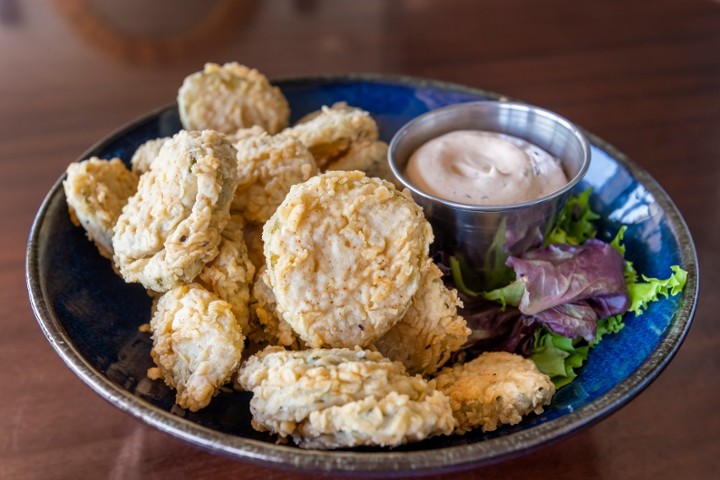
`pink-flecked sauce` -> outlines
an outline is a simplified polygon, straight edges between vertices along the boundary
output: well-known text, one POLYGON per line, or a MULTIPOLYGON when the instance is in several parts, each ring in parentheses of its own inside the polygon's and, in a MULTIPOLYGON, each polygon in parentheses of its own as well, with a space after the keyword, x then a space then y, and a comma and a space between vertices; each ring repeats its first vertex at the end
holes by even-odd
POLYGON ((425 143, 412 154, 406 166, 405 174, 409 181, 419 189, 434 196, 460 203, 474 205, 510 205, 546 196, 558 190, 569 182, 559 160, 544 150, 520 138, 498 133, 476 130, 459 130, 444 134, 425 143))

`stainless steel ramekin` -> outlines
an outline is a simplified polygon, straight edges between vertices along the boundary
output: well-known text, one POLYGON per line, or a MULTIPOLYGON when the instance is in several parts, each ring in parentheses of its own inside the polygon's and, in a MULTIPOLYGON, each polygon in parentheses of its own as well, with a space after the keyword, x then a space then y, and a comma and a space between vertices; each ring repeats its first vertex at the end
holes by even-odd
POLYGON ((571 191, 587 172, 590 162, 590 149, 588 141, 579 128, 564 118, 547 110, 526 104, 501 101, 479 101, 457 104, 431 111, 412 120, 397 132, 390 143, 388 156, 391 169, 400 182, 411 191, 416 202, 422 206, 435 234, 434 250, 441 249, 478 274, 476 287, 487 290, 501 286, 511 279, 511 272, 504 264, 508 256, 520 254, 528 249, 539 245, 555 224, 557 214, 563 207, 571 191), (521 138, 545 150, 560 160, 569 181, 564 187, 547 196, 515 204, 484 206, 460 203, 433 196, 414 185, 405 177, 405 167, 412 153, 427 141, 451 131, 467 129, 491 131, 521 138))

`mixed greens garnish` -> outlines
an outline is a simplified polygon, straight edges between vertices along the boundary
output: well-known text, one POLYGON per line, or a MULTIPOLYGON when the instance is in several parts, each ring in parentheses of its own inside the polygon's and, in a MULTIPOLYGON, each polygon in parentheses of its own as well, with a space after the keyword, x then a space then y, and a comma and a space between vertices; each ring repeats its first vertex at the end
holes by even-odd
POLYGON ((485 350, 503 350, 521 354, 533 360, 541 371, 547 374, 558 388, 571 382, 577 375, 576 371, 587 360, 590 350, 609 334, 617 333, 624 327, 625 315, 628 311, 639 317, 651 302, 681 293, 688 274, 678 265, 671 266, 671 272, 666 279, 651 278, 637 273, 631 261, 626 260, 623 239, 627 226, 622 226, 609 244, 596 238, 597 228, 594 222, 601 217, 589 207, 590 189, 569 200, 560 215, 556 226, 545 239, 541 247, 507 259, 506 265, 514 270, 515 280, 500 288, 482 293, 471 286, 473 275, 457 258, 449 257, 447 261, 454 285, 462 295, 465 305, 463 314, 473 332, 466 346, 469 353, 485 350))

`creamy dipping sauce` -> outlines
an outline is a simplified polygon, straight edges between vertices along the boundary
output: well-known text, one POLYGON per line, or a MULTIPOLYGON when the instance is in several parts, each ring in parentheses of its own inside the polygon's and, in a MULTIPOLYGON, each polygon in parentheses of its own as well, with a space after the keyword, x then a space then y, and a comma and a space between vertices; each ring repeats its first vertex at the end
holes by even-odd
POLYGON ((502 205, 515 204, 545 196, 563 187, 568 181, 559 160, 544 150, 520 138, 498 133, 475 130, 458 130, 440 136, 425 143, 413 153, 407 164, 405 172, 407 179, 421 190, 435 196, 460 203, 476 205, 502 205))

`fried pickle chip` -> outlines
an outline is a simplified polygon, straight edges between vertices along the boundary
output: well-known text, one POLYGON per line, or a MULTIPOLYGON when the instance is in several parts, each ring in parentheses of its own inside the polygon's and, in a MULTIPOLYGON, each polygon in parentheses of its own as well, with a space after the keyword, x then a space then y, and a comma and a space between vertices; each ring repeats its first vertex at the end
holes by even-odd
POLYGON ((391 184, 380 179, 367 177, 361 172, 335 171, 313 177, 303 184, 295 185, 263 229, 264 251, 267 262, 269 279, 283 317, 310 347, 348 347, 368 345, 387 332, 405 313, 419 285, 423 266, 434 235, 420 207, 412 200, 408 192, 400 192, 391 184))
POLYGON ((248 256, 248 252, 245 245, 243 228, 244 224, 242 217, 232 216, 226 227, 222 232, 218 255, 213 260, 207 264, 196 278, 197 282, 214 294, 231 305, 232 311, 243 332, 247 332, 249 327, 249 312, 250 290, 255 273, 255 268, 248 256))
POLYGON ((131 159, 131 167, 132 171, 139 175, 144 173, 149 170, 152 164, 158 156, 161 149, 165 142, 171 138, 169 136, 160 138, 149 140, 138 147, 131 159))
POLYGON ((452 353, 460 349, 467 339, 471 332, 462 316, 458 315, 457 308, 462 305, 455 290, 447 289, 442 280, 442 271, 428 258, 426 268, 423 274, 419 288, 411 300, 410 306, 402 319, 375 343, 376 348, 389 359, 401 361, 411 374, 427 375, 434 372, 447 362, 452 353))
POLYGON ((236 150, 222 135, 212 131, 192 132, 182 131, 164 144, 153 168, 141 176, 137 192, 126 204, 115 227, 113 239, 114 260, 126 282, 140 282, 148 289, 161 292, 193 280, 206 264, 217 256, 222 231, 229 220, 229 209, 237 181, 236 150))
POLYGON ((258 126, 251 126, 253 127, 239 129, 233 133, 230 133, 225 135, 228 140, 235 145, 236 144, 241 141, 249 139, 249 138, 261 136, 267 133, 264 129, 258 126))
POLYGON ((282 437, 292 437, 300 447, 326 449, 367 445, 395 446, 412 441, 418 441, 433 435, 449 434, 456 425, 447 396, 431 388, 420 376, 410 377, 400 362, 391 362, 378 353, 360 349, 317 349, 298 351, 288 351, 275 347, 270 347, 246 361, 237 375, 242 388, 253 392, 251 407, 254 428, 260 431, 270 430, 282 437))
POLYGON ((268 285, 266 270, 264 265, 257 274, 251 293, 250 306, 251 319, 247 336, 252 343, 264 346, 281 346, 299 350, 303 345, 291 326, 283 318, 281 313, 278 309, 274 293, 268 285))
POLYGON ((263 134, 258 136, 251 136, 236 143, 239 175, 239 181, 231 207, 233 211, 242 213, 245 218, 256 223, 265 223, 275 211, 289 191, 291 186, 303 182, 318 172, 313 157, 303 144, 292 138, 280 134, 272 136, 263 134))
POLYGON ((93 157, 84 161, 70 164, 67 170, 67 176, 63 184, 71 220, 77 226, 82 226, 86 231, 88 238, 94 242, 102 256, 112 259, 113 255, 112 239, 113 235, 113 229, 128 199, 136 193, 138 182, 138 176, 127 169, 120 159, 115 158, 108 161, 93 157))
POLYGON ((244 337, 230 305, 196 283, 177 287, 167 292, 158 300, 155 313, 150 324, 153 342, 151 355, 159 370, 149 372, 150 378, 161 377, 168 386, 177 390, 176 404, 195 412, 207 406, 220 387, 229 381, 240 365, 244 342, 244 337))
POLYGON ((556 389, 549 377, 538 370, 534 362, 519 355, 503 352, 485 352, 470 362, 444 369, 431 381, 431 385, 444 393, 450 398, 454 416, 459 422, 455 433, 463 434, 474 428, 480 427, 484 431, 492 431, 502 424, 514 425, 520 422, 522 417, 532 412, 543 413, 543 406, 549 404, 556 389))
POLYGON ((222 65, 207 63, 202 71, 186 77, 178 93, 178 103, 181 122, 186 130, 199 130, 210 129, 224 133, 233 133, 242 128, 258 126, 270 133, 276 133, 288 125, 289 115, 289 105, 279 88, 272 86, 264 75, 256 70, 233 62, 222 65))
POLYGON ((325 106, 319 111, 306 115, 294 126, 283 131, 283 133, 299 140, 310 150, 320 170, 358 170, 367 172, 368 170, 381 171, 376 165, 383 162, 387 164, 387 144, 378 140, 378 128, 375 121, 367 111, 348 106, 345 102, 339 102, 330 107, 325 106))

